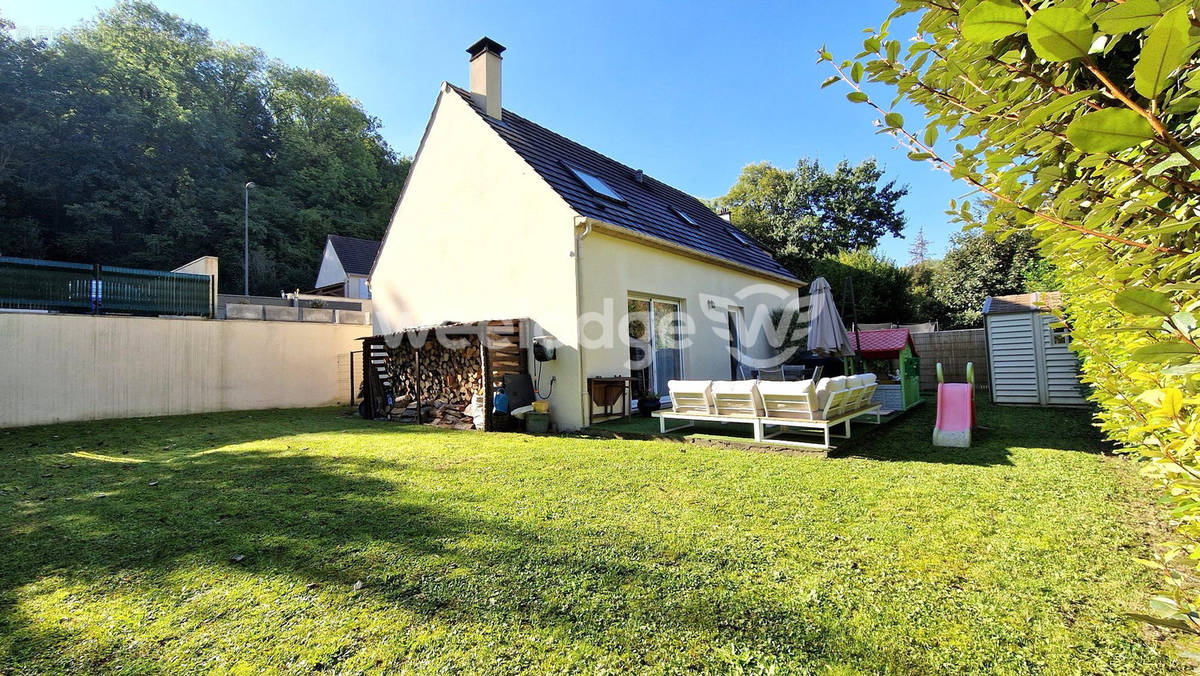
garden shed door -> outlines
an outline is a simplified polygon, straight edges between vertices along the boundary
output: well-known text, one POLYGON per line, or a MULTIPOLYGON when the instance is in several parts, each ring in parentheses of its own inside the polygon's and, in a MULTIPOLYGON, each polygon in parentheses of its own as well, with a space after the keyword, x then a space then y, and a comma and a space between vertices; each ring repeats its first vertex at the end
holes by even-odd
POLYGON ((1035 340, 1034 324, 1032 320, 1037 316, 1032 313, 986 315, 986 323, 991 371, 993 401, 998 404, 1041 404, 1039 368, 1040 340, 1035 340))
POLYGON ((1076 357, 1069 347, 1069 336, 1062 330, 1052 327, 1057 319, 1048 313, 1027 313, 995 314, 985 316, 991 372, 993 401, 998 404, 1057 405, 1081 405, 1087 403, 1080 393, 1076 357))

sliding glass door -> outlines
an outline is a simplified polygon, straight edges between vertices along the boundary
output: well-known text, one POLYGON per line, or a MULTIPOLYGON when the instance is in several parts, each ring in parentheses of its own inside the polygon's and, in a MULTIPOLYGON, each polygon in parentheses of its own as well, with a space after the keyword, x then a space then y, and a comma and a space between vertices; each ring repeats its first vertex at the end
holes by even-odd
POLYGON ((631 373, 635 395, 640 396, 653 391, 661 397, 667 397, 667 381, 683 378, 682 330, 683 325, 680 302, 674 300, 631 297, 628 301, 631 373))
POLYGON ((743 312, 740 307, 732 306, 727 310, 727 325, 729 337, 731 379, 736 380, 748 379, 748 375, 744 373, 741 363, 741 358, 743 346, 742 341, 743 312))

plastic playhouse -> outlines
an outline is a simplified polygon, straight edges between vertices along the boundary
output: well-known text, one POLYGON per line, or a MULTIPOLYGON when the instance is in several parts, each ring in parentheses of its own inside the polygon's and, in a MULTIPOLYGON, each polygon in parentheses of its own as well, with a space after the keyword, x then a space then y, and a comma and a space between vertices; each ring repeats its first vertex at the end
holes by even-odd
POLYGON ((936 446, 967 448, 971 445, 972 430, 976 424, 974 397, 974 382, 973 363, 967 362, 966 367, 967 383, 943 383, 943 372, 941 363, 937 363, 937 376, 939 383, 937 391, 937 408, 935 425, 931 442, 936 446))
MULTIPOLYGON (((920 386, 919 381, 920 361, 910 333, 906 328, 849 331, 850 342, 863 362, 864 372, 876 374, 878 381, 873 401, 881 405, 883 414, 907 410, 920 402, 920 386)), ((853 373, 854 357, 845 357, 845 373, 853 373)))

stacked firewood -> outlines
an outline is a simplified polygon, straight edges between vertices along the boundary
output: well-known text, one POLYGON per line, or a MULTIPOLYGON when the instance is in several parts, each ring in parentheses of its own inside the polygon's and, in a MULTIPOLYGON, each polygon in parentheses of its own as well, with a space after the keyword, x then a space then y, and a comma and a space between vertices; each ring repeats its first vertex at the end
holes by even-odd
POLYGON ((484 392, 481 353, 478 339, 472 336, 454 338, 458 344, 453 347, 444 346, 431 334, 420 348, 414 348, 407 339, 397 347, 390 349, 390 374, 395 385, 396 402, 393 408, 401 421, 416 422, 419 404, 421 422, 458 429, 474 429, 473 411, 469 411, 473 397, 484 392), (418 369, 417 358, 419 354, 420 383, 416 378, 418 369))

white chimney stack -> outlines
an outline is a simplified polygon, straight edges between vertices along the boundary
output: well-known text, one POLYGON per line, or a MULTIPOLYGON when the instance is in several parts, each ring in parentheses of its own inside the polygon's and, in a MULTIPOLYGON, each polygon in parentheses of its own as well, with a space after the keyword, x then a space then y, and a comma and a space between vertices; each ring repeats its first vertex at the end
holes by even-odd
POLYGON ((470 56, 470 91, 474 99, 483 106, 489 116, 498 120, 502 118, 501 93, 501 54, 506 48, 488 37, 484 37, 467 49, 470 56))

